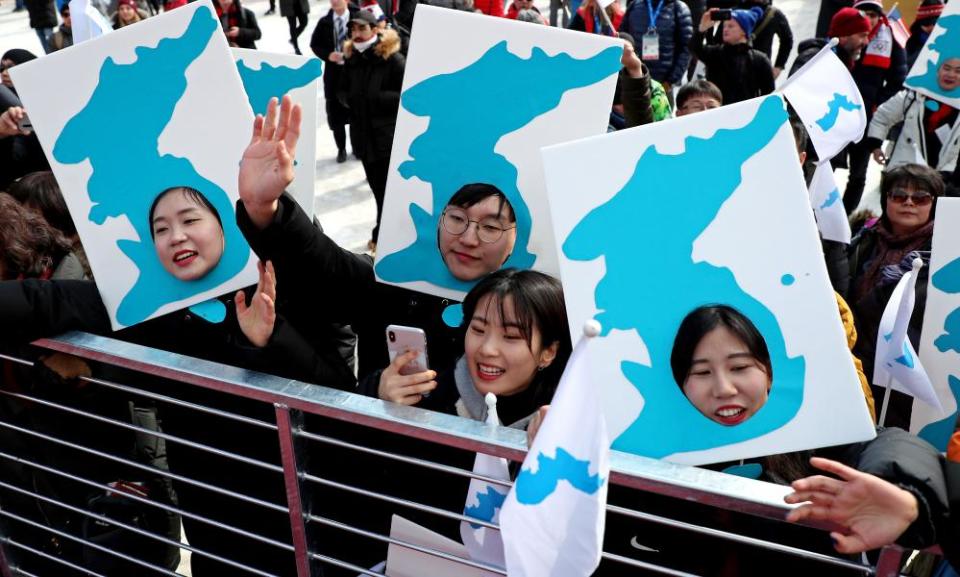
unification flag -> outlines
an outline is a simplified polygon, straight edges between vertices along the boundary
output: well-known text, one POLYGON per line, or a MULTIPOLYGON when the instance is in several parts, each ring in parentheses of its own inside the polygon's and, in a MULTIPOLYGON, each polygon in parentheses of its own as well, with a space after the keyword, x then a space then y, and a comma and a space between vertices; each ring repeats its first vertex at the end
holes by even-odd
MULTIPOLYGON (((463 521, 460 528, 461 537, 471 559, 501 568, 505 568, 503 541, 499 531, 477 524, 463 521)), ((509 485, 496 484, 474 478, 470 482, 464 510, 464 515, 492 523, 498 523, 500 512, 509 490, 509 485)), ((476 456, 473 472, 480 475, 509 482, 509 472, 507 460, 478 452, 476 456)), ((500 424, 496 410, 496 395, 488 392, 485 398, 488 407, 486 424, 496 426, 500 424)))
POLYGON ((819 162, 809 187, 809 193, 817 224, 823 239, 849 244, 851 240, 851 230, 842 199, 834 178, 833 169, 829 160, 819 162))
POLYGON ((874 374, 874 384, 894 389, 917 398, 942 412, 942 406, 931 382, 907 336, 907 330, 914 306, 916 277, 923 264, 920 258, 914 260, 912 270, 907 272, 902 276, 889 299, 881 319, 877 340, 874 374))
POLYGON ((902 15, 896 4, 887 16, 887 19, 893 35, 893 38, 900 46, 905 48, 907 41, 911 35, 903 20, 902 15))
POLYGON ((113 30, 112 26, 108 22, 101 12, 92 4, 87 0, 70 0, 70 10, 72 26, 73 42, 76 44, 99 37, 113 30))
POLYGON ((599 396, 599 386, 589 365, 589 347, 600 330, 599 324, 591 319, 584 328, 584 335, 576 345, 561 379, 548 413, 538 432, 500 514, 500 525, 505 548, 506 569, 510 577, 587 577, 593 573, 601 560, 609 470, 609 438, 599 396))
POLYGON ((816 150, 820 161, 824 162, 834 157, 850 143, 860 140, 867 126, 863 99, 850 73, 833 51, 836 42, 835 38, 788 79, 780 91, 790 103, 801 119, 816 150))

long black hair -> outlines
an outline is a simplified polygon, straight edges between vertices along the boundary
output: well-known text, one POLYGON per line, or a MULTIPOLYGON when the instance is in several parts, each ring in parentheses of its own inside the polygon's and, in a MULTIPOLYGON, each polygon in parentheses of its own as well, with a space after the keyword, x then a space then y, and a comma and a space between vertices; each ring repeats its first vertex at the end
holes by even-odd
POLYGON ((461 327, 463 334, 468 330, 479 302, 484 296, 491 295, 502 323, 504 318, 504 302, 507 297, 512 299, 517 327, 531 351, 534 332, 539 331, 542 348, 546 348, 556 342, 558 346, 556 357, 548 367, 538 372, 529 388, 535 408, 550 402, 572 349, 562 288, 560 281, 541 272, 510 268, 498 270, 486 276, 473 287, 463 302, 463 319, 461 327))

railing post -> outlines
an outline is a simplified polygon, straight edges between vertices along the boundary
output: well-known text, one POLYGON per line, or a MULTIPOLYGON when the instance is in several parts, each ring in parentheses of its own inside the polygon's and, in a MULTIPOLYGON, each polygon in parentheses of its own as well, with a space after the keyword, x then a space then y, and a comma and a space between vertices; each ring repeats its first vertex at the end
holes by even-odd
POLYGON ((898 577, 904 550, 900 547, 896 545, 890 545, 883 548, 878 559, 875 572, 876 577, 898 577))
POLYGON ((297 444, 294 440, 293 429, 302 425, 302 413, 298 411, 291 411, 287 405, 278 403, 275 406, 276 417, 286 493, 290 519, 292 540, 294 547, 298 577, 312 577, 305 522, 307 512, 303 502, 298 464, 298 457, 297 444))

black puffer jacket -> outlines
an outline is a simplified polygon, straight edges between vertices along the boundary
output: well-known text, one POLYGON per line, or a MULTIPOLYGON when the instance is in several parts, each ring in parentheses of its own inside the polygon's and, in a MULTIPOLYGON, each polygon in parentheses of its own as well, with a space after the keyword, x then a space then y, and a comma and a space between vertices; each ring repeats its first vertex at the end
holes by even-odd
POLYGON ((54 0, 25 0, 25 4, 28 11, 30 27, 35 29, 46 28, 55 28, 58 24, 57 12, 54 0))
POLYGON ((402 88, 405 59, 400 50, 400 39, 396 32, 390 29, 381 32, 377 43, 361 53, 348 44, 344 51, 347 55, 337 97, 350 111, 351 142, 355 144, 354 153, 364 162, 373 162, 389 158, 391 150, 402 88))
MULTIPOLYGON (((690 59, 689 43, 694 29, 690 11, 686 4, 679 0, 663 0, 661 12, 656 20, 656 28, 659 34, 659 59, 644 61, 654 79, 660 82, 667 82, 673 85, 678 85, 687 69, 690 59)), ((628 6, 619 30, 629 34, 634 38, 637 45, 641 47, 643 34, 650 28, 649 5, 652 0, 636 0, 628 6)))
POLYGON ((753 34, 752 43, 754 48, 766 54, 769 58, 773 58, 772 51, 773 36, 779 37, 779 46, 776 58, 772 61, 775 68, 785 69, 786 63, 793 46, 794 40, 792 31, 786 15, 775 6, 769 5, 764 7, 765 12, 753 34))
POLYGON ((766 55, 744 43, 735 45, 722 44, 718 45, 705 45, 703 33, 696 31, 691 40, 691 48, 695 55, 706 65, 706 78, 719 88, 723 96, 723 104, 729 104, 772 93, 774 87, 773 69, 766 55))

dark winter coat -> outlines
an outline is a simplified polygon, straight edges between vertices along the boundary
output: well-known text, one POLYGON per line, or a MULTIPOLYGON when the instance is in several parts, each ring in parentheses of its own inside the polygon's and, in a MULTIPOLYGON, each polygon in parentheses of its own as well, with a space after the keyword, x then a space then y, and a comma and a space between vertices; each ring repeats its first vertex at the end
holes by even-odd
MULTIPOLYGON (((681 0, 663 0, 663 7, 657 19, 656 26, 659 36, 659 59, 645 61, 654 79, 660 82, 667 82, 673 85, 678 85, 687 69, 690 59, 689 43, 694 30, 689 8, 681 0)), ((619 31, 632 35, 638 47, 642 42, 642 36, 650 28, 648 6, 650 0, 636 0, 628 6, 619 31)))
POLYGON ((29 15, 29 24, 31 28, 38 29, 48 28, 52 29, 58 26, 57 10, 54 0, 23 0, 29 15))
MULTIPOLYGON (((332 9, 318 21, 312 35, 310 45, 313 53, 324 62, 323 76, 324 96, 327 101, 336 100, 343 70, 345 65, 329 61, 330 54, 336 51, 336 45, 334 19, 334 13, 332 9)), ((354 4, 348 4, 346 16, 348 26, 350 20, 359 10, 354 4)), ((344 43, 349 39, 349 33, 345 36, 344 43)))
MULTIPOLYGON (((813 38, 802 41, 798 46, 798 54, 789 72, 791 76, 819 52, 830 40, 823 38, 813 38)), ((845 50, 839 46, 835 46, 834 51, 838 57, 847 67, 852 69, 855 62, 845 50)))
POLYGON ((283 195, 272 223, 260 231, 251 222, 242 203, 237 204, 237 220, 239 228, 258 257, 273 261, 278 281, 278 294, 285 294, 291 313, 306 323, 328 322, 350 324, 358 336, 359 377, 364 377, 387 366, 389 361, 386 345, 386 327, 391 324, 417 327, 425 330, 431 368, 439 370, 451 366, 463 350, 459 328, 446 326, 441 317, 444 308, 456 302, 376 282, 372 257, 353 253, 342 248, 311 223, 310 219, 289 195, 283 195))
POLYGON ((279 0, 280 15, 284 17, 293 16, 297 14, 297 6, 301 14, 307 14, 310 12, 310 8, 308 0, 279 0))
POLYGON ((729 104, 768 94, 774 90, 774 82, 772 66, 766 55, 745 43, 734 45, 723 44, 715 45, 704 45, 704 34, 696 31, 691 40, 691 48, 698 59, 706 65, 706 78, 719 88, 723 96, 723 104, 729 104))
POLYGON ((400 39, 396 32, 388 29, 380 33, 378 41, 363 53, 347 47, 347 56, 338 92, 339 101, 350 109, 350 124, 351 138, 356 156, 367 163, 389 159, 391 150, 402 88, 405 59, 400 50, 400 39))
POLYGON ((752 46, 772 59, 772 43, 775 36, 779 39, 779 46, 776 58, 773 62, 773 67, 784 70, 795 40, 786 15, 775 6, 769 5, 764 8, 764 15, 760 20, 752 36, 752 46))
MULTIPOLYGON (((858 283, 877 257, 878 229, 882 224, 865 228, 852 240, 848 251, 850 276, 850 296, 848 300, 854 313, 858 338, 854 354, 863 361, 864 371, 872 384, 878 332, 881 318, 887 303, 897 283, 892 281, 879 284, 862 296, 856 294, 858 283)), ((919 350, 920 335, 923 323, 929 274, 928 265, 920 269, 917 277, 914 310, 909 323, 907 335, 915 350, 919 350)), ((909 429, 912 410, 912 398, 896 391, 890 391, 891 397, 885 422, 886 425, 909 429)), ((882 402, 885 392, 883 387, 873 386, 873 394, 878 407, 882 402)), ((931 251, 932 234, 916 250, 931 251)))
POLYGON ((621 71, 619 78, 620 93, 626 128, 630 128, 654 122, 651 104, 651 78, 648 70, 644 66, 644 74, 639 78, 632 78, 625 71, 621 71))
POLYGON ((234 0, 234 4, 238 10, 234 13, 224 13, 220 7, 219 2, 215 3, 215 8, 223 30, 225 34, 231 26, 237 26, 239 34, 236 38, 228 38, 228 42, 232 46, 234 45, 241 48, 256 49, 255 41, 261 39, 261 31, 259 27, 255 16, 252 10, 245 8, 241 5, 240 0, 234 0))
POLYGON ((864 101, 868 122, 872 116, 875 109, 901 90, 903 82, 908 72, 906 56, 906 50, 893 40, 890 65, 887 69, 864 65, 862 58, 858 60, 852 72, 853 77, 864 101))

